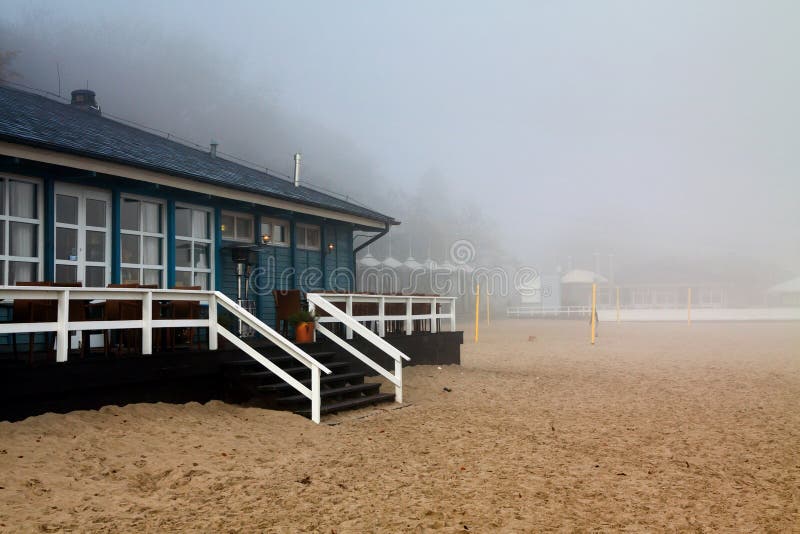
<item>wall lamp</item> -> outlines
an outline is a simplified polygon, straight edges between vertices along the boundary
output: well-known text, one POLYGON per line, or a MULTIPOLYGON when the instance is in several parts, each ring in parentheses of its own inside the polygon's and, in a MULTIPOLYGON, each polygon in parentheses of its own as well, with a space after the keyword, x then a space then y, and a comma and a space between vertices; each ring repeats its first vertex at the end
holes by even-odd
POLYGON ((267 245, 269 244, 271 240, 271 235, 264 233, 261 238, 262 245, 267 245))
POLYGON ((327 246, 327 249, 328 253, 332 253, 333 252, 335 248, 335 244, 333 242, 329 242, 327 246))

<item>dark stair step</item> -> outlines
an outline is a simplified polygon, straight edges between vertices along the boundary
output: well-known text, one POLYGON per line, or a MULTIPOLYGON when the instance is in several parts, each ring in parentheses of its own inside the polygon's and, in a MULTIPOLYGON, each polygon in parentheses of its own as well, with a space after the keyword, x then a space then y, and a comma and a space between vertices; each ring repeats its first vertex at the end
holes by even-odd
MULTIPOLYGON (((359 396, 363 393, 365 395, 370 395, 378 393, 381 385, 380 383, 360 383, 362 384, 351 385, 334 388, 321 388, 320 395, 323 400, 327 398, 345 396, 345 395, 354 397, 359 396)), ((279 398, 278 402, 284 404, 289 404, 304 401, 308 401, 308 398, 301 394, 288 396, 279 398)))
MULTIPOLYGON (((321 415, 329 414, 358 408, 379 403, 390 402, 394 401, 395 397, 395 393, 380 393, 374 395, 352 399, 348 399, 343 401, 330 404, 322 404, 320 411, 321 415)), ((310 418, 311 414, 310 405, 310 400, 308 409, 295 411, 294 413, 310 418)))
MULTIPOLYGON (((322 386, 333 386, 338 384, 342 385, 348 383, 352 385, 364 383, 364 374, 356 372, 348 373, 325 375, 321 376, 320 382, 322 386)), ((256 389, 261 392, 266 393, 280 393, 284 391, 296 391, 290 384, 282 381, 272 384, 259 385, 256 389)), ((311 385, 311 379, 307 378, 298 381, 309 388, 311 385)))
MULTIPOLYGON (((262 366, 260 366, 263 370, 240 373, 239 377, 250 379, 260 379, 273 377, 280 381, 281 379, 271 371, 268 370, 262 366)), ((300 375, 304 376, 311 371, 307 366, 296 366, 298 367, 282 368, 283 371, 292 376, 300 375)), ((348 362, 329 362, 324 365, 334 373, 338 370, 348 370, 350 365, 348 362)))
MULTIPOLYGON (((236 369, 240 368, 245 369, 249 367, 259 367, 263 368, 260 363, 252 358, 246 358, 222 363, 222 367, 232 369, 236 369)), ((281 367, 286 364, 294 364, 299 363, 297 359, 288 354, 271 355, 265 354, 264 356, 272 362, 281 367)), ((308 355, 323 364, 330 361, 337 356, 335 352, 323 352, 308 355)))

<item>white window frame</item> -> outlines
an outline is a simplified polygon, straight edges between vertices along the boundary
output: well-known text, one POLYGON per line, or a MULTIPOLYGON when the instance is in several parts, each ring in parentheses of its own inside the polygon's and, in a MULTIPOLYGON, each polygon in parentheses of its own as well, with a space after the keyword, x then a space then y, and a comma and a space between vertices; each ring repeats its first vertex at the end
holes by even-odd
POLYGON ((175 234, 176 250, 177 255, 177 241, 191 241, 190 267, 179 267, 176 261, 175 272, 192 272, 192 285, 196 285, 195 278, 195 273, 207 273, 209 281, 208 290, 215 290, 215 252, 214 243, 215 229, 219 222, 215 220, 213 208, 190 204, 180 203, 176 203, 175 209, 184 208, 192 210, 203 211, 209 214, 209 227, 208 229, 209 235, 208 239, 191 236, 181 236, 177 234, 177 227, 169 230, 175 234), (194 267, 194 243, 205 243, 209 245, 209 269, 198 268, 194 267))
MULTIPOLYGON (((233 237, 224 236, 224 230, 222 237, 223 241, 228 241, 246 243, 250 244, 254 243, 255 238, 253 233, 255 228, 254 216, 250 214, 240 212, 228 211, 222 211, 221 217, 234 217, 233 228, 233 237), (251 230, 251 235, 242 237, 238 235, 238 224, 241 219, 246 219, 249 223, 251 230)), ((222 232, 222 218, 218 223, 222 232)))
POLYGON ((296 223, 296 248, 302 250, 317 251, 321 251, 321 226, 307 223, 296 223), (310 229, 316 229, 319 237, 319 243, 315 246, 306 244, 308 235, 306 231, 310 229), (303 236, 301 240, 300 236, 301 230, 303 236))
POLYGON ((260 229, 259 239, 264 233, 263 224, 270 224, 270 240, 268 244, 269 245, 281 247, 287 247, 291 245, 290 225, 288 221, 280 219, 267 217, 261 217, 259 229, 260 229), (275 238, 274 226, 282 226, 284 230, 283 234, 285 237, 285 241, 276 241, 275 238))
POLYGON ((55 182, 54 187, 53 207, 54 206, 52 225, 54 229, 53 255, 54 261, 54 280, 58 265, 76 266, 77 272, 77 280, 86 286, 86 267, 105 267, 105 285, 111 282, 111 242, 114 237, 111 218, 112 206, 112 194, 110 190, 88 187, 84 185, 67 182, 55 182), (57 258, 55 242, 58 228, 76 229, 78 234, 78 248, 76 260, 66 260, 57 258), (57 198, 59 194, 78 197, 78 224, 62 223, 57 221, 57 198), (105 244, 104 262, 90 261, 86 259, 86 231, 104 231, 106 235, 105 244), (86 226, 86 199, 101 200, 106 202, 106 227, 86 226))
POLYGON ((122 239, 120 236, 120 272, 121 282, 125 281, 122 277, 122 269, 139 269, 139 283, 144 284, 143 270, 161 270, 159 287, 166 288, 167 256, 167 229, 166 206, 163 200, 156 198, 124 193, 120 195, 120 208, 125 199, 130 199, 142 202, 147 202, 159 205, 162 233, 144 232, 143 227, 142 215, 144 211, 140 210, 139 225, 141 230, 130 230, 122 228, 120 220, 120 234, 134 235, 139 237, 139 241, 140 263, 124 263, 122 260, 122 239), (152 265, 143 263, 144 255, 144 249, 143 245, 145 237, 152 237, 161 238, 161 265, 152 265))
POLYGON ((44 226, 44 189, 43 180, 10 173, 0 173, 0 180, 4 185, 3 212, 0 219, 5 222, 3 239, 5 250, 0 250, 0 261, 4 261, 2 272, 0 272, 0 285, 8 285, 9 262, 37 263, 37 280, 42 280, 43 276, 44 226), (36 207, 37 219, 30 219, 9 215, 9 191, 8 184, 10 180, 26 182, 36 185, 36 207), (28 257, 12 256, 5 252, 10 251, 10 222, 19 222, 37 225, 37 237, 36 258, 28 257))

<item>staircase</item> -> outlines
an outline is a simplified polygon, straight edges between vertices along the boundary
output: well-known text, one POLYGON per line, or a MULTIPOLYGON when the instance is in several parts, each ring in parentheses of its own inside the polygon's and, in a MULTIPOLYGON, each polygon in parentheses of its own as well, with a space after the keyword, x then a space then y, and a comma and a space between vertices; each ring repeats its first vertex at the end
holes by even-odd
MULTIPOLYGON (((261 405, 273 409, 290 411, 311 418, 311 403, 305 395, 299 393, 295 388, 252 358, 243 358, 222 364, 228 398, 237 402, 257 402, 261 405)), ((333 352, 319 352, 308 354, 333 372, 320 378, 320 394, 321 400, 320 415, 330 414, 395 400, 395 393, 380 393, 380 383, 365 383, 365 375, 360 372, 352 372, 350 364, 345 361, 337 360, 337 354, 333 352)), ((259 351, 281 369, 307 387, 312 386, 308 367, 298 364, 297 358, 281 352, 275 353, 263 348, 259 351)))

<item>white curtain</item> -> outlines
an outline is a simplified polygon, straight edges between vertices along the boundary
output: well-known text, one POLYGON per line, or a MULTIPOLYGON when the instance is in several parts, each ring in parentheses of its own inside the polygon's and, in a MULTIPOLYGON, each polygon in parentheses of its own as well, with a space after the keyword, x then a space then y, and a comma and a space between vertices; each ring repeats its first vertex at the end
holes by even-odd
POLYGON ((192 215, 192 223, 193 237, 208 239, 208 213, 200 210, 193 210, 192 215))
POLYGON ((36 233, 37 225, 33 224, 16 222, 10 222, 10 255, 22 257, 36 257, 36 233))
POLYGON ((12 216, 27 218, 36 218, 36 185, 31 183, 9 180, 9 211, 12 216))

